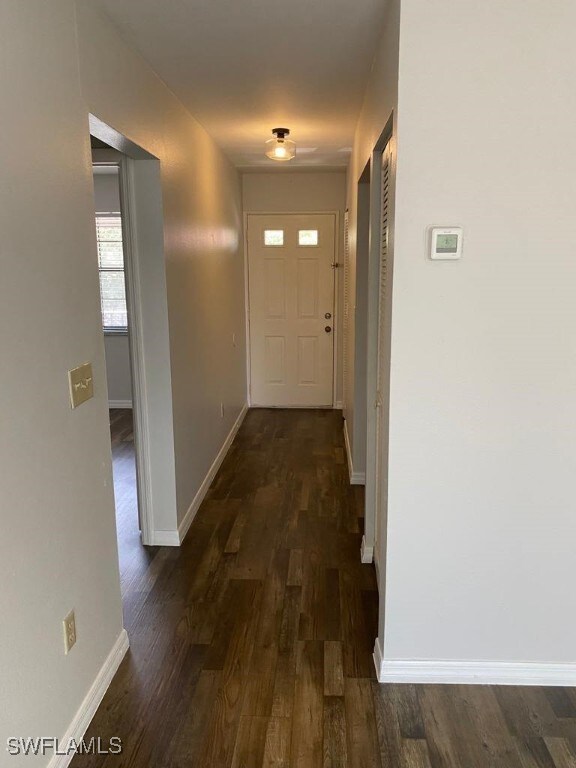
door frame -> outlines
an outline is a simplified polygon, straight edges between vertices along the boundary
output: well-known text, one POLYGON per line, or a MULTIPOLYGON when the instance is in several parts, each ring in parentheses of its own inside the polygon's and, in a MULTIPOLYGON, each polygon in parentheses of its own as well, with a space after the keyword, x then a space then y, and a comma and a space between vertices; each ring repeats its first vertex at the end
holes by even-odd
POLYGON ((169 334, 163 241, 163 219, 159 160, 155 157, 94 116, 89 115, 90 134, 110 145, 117 151, 97 150, 97 158, 91 165, 118 165, 128 321, 128 333, 130 357, 138 506, 142 544, 150 546, 176 546, 180 544, 177 526, 177 508, 169 334), (159 529, 154 509, 162 509, 164 515, 173 520, 174 530, 159 529), (166 361, 166 365, 152 364, 153 360, 166 361))
POLYGON ((103 166, 114 166, 119 170, 117 176, 119 191, 127 317, 127 330, 131 379, 134 445, 135 451, 137 507, 142 545, 148 545, 153 539, 153 510, 150 502, 149 479, 149 433, 143 400, 146 395, 142 385, 142 361, 140 293, 138 289, 136 268, 137 250, 132 208, 133 200, 130 159, 115 150, 98 149, 92 151, 92 167, 103 166))
MULTIPOLYGON (((376 550, 376 529, 377 495, 382 489, 376 487, 377 472, 376 465, 378 453, 376 442, 376 405, 379 361, 378 356, 379 333, 380 270, 381 248, 381 218, 382 214, 381 195, 382 165, 383 152, 393 139, 394 114, 391 114, 385 128, 375 145, 370 157, 370 195, 368 265, 366 389, 366 464, 364 533, 361 546, 361 562, 366 563, 374 562, 378 573, 380 564, 379 554, 376 550)), ((390 196, 393 210, 395 176, 393 162, 390 196)))
POLYGON ((246 351, 247 393, 248 407, 252 407, 251 384, 251 362, 250 317, 249 266, 248 243, 248 216, 294 216, 335 215, 335 236, 334 240, 335 248, 334 257, 336 266, 334 271, 333 320, 338 321, 333 324, 334 333, 333 342, 334 353, 333 358, 332 409, 342 408, 341 401, 337 400, 337 387, 340 365, 338 358, 338 348, 340 337, 341 308, 338 301, 340 294, 340 272, 343 267, 340 237, 340 210, 308 211, 252 211, 244 211, 244 278, 246 317, 246 351))

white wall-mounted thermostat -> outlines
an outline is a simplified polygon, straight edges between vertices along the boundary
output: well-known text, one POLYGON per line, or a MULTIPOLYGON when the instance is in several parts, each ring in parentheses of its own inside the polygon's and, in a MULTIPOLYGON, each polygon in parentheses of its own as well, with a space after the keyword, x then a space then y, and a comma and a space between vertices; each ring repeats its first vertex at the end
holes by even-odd
POLYGON ((455 228, 431 228, 431 247, 430 258, 433 260, 456 260, 461 258, 462 254, 462 247, 463 231, 461 227, 455 228))

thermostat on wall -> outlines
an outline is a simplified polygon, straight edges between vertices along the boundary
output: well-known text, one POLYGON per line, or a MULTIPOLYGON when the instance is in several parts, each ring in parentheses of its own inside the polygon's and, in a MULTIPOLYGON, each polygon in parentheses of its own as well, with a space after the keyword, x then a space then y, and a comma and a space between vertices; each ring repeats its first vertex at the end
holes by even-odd
POLYGON ((430 258, 434 260, 456 260, 461 258, 462 252, 462 246, 463 232, 462 228, 431 228, 431 247, 430 258))

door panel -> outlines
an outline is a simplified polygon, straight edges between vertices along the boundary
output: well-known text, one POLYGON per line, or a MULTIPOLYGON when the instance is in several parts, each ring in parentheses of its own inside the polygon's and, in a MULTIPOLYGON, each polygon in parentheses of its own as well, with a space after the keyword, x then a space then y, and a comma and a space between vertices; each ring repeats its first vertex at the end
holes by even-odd
POLYGON ((252 405, 290 407, 332 407, 333 398, 334 310, 335 215, 331 214, 312 214, 252 215, 248 215, 248 245, 251 397, 252 405))
POLYGON ((298 384, 308 386, 318 384, 318 370, 319 366, 318 353, 318 338, 314 336, 302 337, 301 335, 298 339, 298 384))
POLYGON ((265 380, 267 384, 272 384, 281 385, 285 384, 285 338, 280 336, 266 336, 265 341, 265 380))
POLYGON ((265 259, 265 265, 266 275, 265 279, 266 285, 265 284, 267 310, 266 315, 266 319, 284 319, 286 316, 286 280, 285 259, 265 259))
POLYGON ((317 259, 298 259, 297 276, 297 315, 299 319, 318 319, 319 277, 319 267, 317 259))

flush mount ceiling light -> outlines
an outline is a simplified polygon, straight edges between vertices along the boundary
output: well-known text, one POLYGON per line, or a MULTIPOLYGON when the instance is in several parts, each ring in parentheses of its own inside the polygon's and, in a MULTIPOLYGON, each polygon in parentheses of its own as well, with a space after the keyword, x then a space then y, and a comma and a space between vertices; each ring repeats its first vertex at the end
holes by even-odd
POLYGON ((266 142, 266 156, 272 160, 281 161, 287 161, 293 158, 296 153, 296 146, 294 141, 286 138, 290 133, 289 129, 283 128, 273 128, 272 132, 276 138, 271 139, 266 142))

